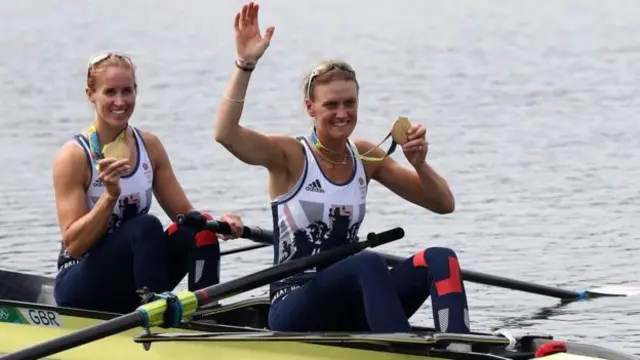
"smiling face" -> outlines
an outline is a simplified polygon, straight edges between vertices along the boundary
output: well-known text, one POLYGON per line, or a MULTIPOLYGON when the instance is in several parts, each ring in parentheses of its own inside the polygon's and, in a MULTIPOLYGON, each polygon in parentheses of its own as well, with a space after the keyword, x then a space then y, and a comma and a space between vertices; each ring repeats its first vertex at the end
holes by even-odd
POLYGON ((309 113, 315 118, 317 132, 322 134, 331 139, 347 139, 353 131, 357 122, 357 103, 358 92, 356 82, 349 80, 335 80, 325 84, 320 84, 315 87, 315 101, 310 101, 309 108, 309 113))
POLYGON ((86 93, 89 99, 92 103, 96 112, 98 121, 103 121, 113 127, 125 127, 135 108, 137 88, 135 77, 135 68, 129 59, 116 55, 110 55, 110 56, 95 63, 89 68, 88 73, 86 93))
POLYGON ((318 135, 326 141, 337 140, 346 141, 353 131, 357 122, 358 99, 359 87, 355 74, 348 64, 336 61, 329 61, 317 66, 315 72, 310 75, 305 87, 306 93, 305 106, 309 116, 315 119, 316 131, 318 135))

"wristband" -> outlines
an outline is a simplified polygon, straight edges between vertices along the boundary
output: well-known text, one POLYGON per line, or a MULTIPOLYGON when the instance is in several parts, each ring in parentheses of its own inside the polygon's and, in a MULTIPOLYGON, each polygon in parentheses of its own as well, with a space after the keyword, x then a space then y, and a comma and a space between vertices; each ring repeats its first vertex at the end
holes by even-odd
POLYGON ((257 63, 257 61, 243 60, 245 59, 239 58, 235 61, 236 68, 237 67, 246 72, 250 72, 254 70, 257 63))

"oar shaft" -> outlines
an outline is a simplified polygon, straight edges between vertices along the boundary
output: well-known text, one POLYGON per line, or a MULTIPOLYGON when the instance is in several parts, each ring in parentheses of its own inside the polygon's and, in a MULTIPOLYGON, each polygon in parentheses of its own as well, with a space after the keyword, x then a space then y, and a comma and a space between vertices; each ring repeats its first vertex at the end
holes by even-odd
POLYGON ((18 360, 37 359, 82 345, 92 341, 107 337, 130 329, 140 324, 143 320, 143 314, 137 311, 131 313, 117 318, 109 322, 107 326, 103 323, 86 328, 81 331, 69 334, 65 336, 65 341, 61 342, 59 337, 0 357, 3 360, 18 360))
MULTIPOLYGON (((464 281, 504 288, 547 296, 566 300, 570 300, 583 298, 585 294, 580 292, 552 287, 498 276, 483 273, 470 270, 461 269, 461 275, 464 281)), ((271 231, 260 229, 262 235, 259 239, 254 241, 264 244, 273 244, 273 234, 271 231)), ((393 255, 382 253, 378 253, 386 259, 388 266, 394 266, 405 260, 405 258, 393 255)))
MULTIPOLYGON (((470 270, 461 269, 461 275, 464 281, 509 289, 519 291, 557 298, 564 300, 576 300, 585 298, 591 295, 587 292, 580 292, 527 282, 483 273, 470 270)), ((273 232, 259 228, 249 228, 245 227, 242 238, 247 238, 262 244, 273 244, 273 232)), ((208 222, 206 227, 214 231, 230 232, 230 228, 227 223, 215 222, 208 222)), ((389 266, 393 266, 405 260, 401 257, 383 253, 379 254, 385 258, 389 266)), ((248 250, 253 248, 247 247, 248 250)))
POLYGON ((462 270, 461 275, 463 279, 473 282, 492 286, 508 288, 514 290, 522 291, 552 297, 559 298, 564 300, 569 299, 577 299, 581 297, 580 293, 575 291, 538 284, 526 282, 520 280, 510 279, 494 275, 477 272, 470 270, 462 270))
MULTIPOLYGON (((558 298, 565 300, 570 299, 580 299, 583 295, 576 291, 569 290, 531 283, 523 281, 502 277, 469 270, 461 269, 462 280, 476 283, 515 290, 558 298)), ((379 253, 385 260, 389 266, 394 266, 405 260, 405 258, 389 254, 379 253)))
POLYGON ((259 244, 250 245, 233 249, 230 249, 219 252, 221 256, 229 255, 233 254, 252 250, 271 246, 270 244, 259 243, 259 244))

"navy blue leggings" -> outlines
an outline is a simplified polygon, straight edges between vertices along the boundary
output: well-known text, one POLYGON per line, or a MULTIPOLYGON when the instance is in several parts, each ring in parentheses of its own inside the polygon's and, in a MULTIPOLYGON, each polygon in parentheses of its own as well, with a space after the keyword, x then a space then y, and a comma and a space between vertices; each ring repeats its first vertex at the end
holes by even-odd
POLYGON ((219 269, 220 251, 218 243, 196 248, 193 231, 182 228, 170 236, 165 232, 159 219, 152 215, 146 214, 128 220, 115 230, 99 239, 87 255, 78 263, 60 271, 55 278, 54 296, 58 306, 64 306, 120 313, 126 313, 132 311, 141 304, 141 299, 135 291, 146 286, 154 292, 172 291, 188 273, 188 282, 189 290, 194 290, 219 283, 219 269))
POLYGON ((456 254, 448 248, 434 247, 428 248, 389 270, 381 255, 371 252, 363 252, 338 262, 317 273, 314 278, 304 285, 275 300, 270 309, 269 318, 270 329, 277 331, 368 331, 385 333, 410 331, 409 319, 430 295, 436 331, 446 332, 465 333, 470 332, 466 293, 460 275, 460 270, 456 254))

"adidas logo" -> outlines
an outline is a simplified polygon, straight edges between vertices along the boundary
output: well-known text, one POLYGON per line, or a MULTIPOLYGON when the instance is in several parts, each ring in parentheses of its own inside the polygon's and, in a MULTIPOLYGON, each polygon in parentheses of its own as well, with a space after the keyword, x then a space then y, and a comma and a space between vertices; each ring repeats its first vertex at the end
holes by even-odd
POLYGON ((323 193, 325 192, 322 188, 320 183, 318 179, 316 179, 316 180, 308 184, 305 188, 305 190, 314 192, 323 193))

